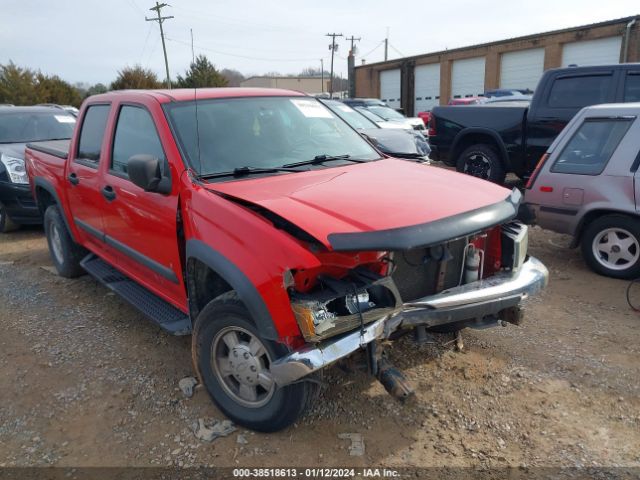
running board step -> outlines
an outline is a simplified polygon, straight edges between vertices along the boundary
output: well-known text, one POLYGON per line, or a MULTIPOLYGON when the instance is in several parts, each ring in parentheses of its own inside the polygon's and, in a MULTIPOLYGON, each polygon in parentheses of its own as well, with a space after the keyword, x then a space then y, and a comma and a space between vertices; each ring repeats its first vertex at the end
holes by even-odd
POLYGON ((144 287, 117 270, 94 254, 90 254, 81 261, 81 266, 91 275, 107 287, 122 297, 164 330, 174 335, 187 335, 191 333, 191 322, 188 316, 144 287))

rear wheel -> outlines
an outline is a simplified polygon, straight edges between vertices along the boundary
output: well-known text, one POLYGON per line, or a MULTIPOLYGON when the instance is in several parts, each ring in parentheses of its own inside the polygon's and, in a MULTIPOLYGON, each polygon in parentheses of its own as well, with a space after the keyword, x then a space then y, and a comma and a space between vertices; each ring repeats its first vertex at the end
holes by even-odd
POLYGON ((12 220, 8 215, 4 206, 0 202, 0 233, 7 233, 14 230, 18 229, 19 225, 12 221, 12 220))
POLYGON ((211 301, 202 311, 198 317, 194 328, 192 344, 195 367, 211 398, 224 413, 237 424, 257 431, 270 432, 282 429, 294 422, 305 410, 313 397, 315 385, 309 382, 302 382, 279 388, 270 372, 271 362, 289 352, 283 345, 262 338, 245 307, 235 292, 228 292, 211 301))
POLYGON ((52 205, 47 208, 44 217, 44 228, 50 252, 51 258, 60 276, 68 278, 75 278, 84 274, 84 269, 80 266, 80 262, 88 252, 82 247, 73 241, 63 220, 60 211, 56 205, 52 205))
POLYGON ((464 150, 459 156, 456 163, 457 171, 500 184, 504 183, 506 173, 498 154, 491 146, 484 144, 475 144, 464 150))
POLYGON ((623 215, 608 215, 597 219, 587 226, 582 236, 581 247, 586 263, 597 273, 615 278, 628 279, 640 277, 640 221, 623 215))

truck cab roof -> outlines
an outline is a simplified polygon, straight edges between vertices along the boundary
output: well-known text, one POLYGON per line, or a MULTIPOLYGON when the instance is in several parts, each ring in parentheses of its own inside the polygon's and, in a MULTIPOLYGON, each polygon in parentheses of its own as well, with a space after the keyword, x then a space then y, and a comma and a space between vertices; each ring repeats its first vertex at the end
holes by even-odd
POLYGON ((156 99, 160 103, 164 103, 184 101, 191 101, 195 98, 202 100, 221 98, 246 97, 301 96, 308 96, 302 92, 282 89, 262 88, 251 88, 225 87, 223 88, 174 89, 140 90, 118 90, 96 95, 91 97, 91 101, 107 101, 112 99, 125 97, 129 100, 139 99, 141 97, 151 97, 156 99))

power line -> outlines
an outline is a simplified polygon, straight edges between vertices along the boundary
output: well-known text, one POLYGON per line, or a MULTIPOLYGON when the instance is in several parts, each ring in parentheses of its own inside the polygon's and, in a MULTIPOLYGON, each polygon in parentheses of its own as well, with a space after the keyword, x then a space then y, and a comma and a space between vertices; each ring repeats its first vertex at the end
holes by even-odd
POLYGON ((389 46, 398 53, 401 57, 405 57, 406 56, 395 47, 393 45, 389 43, 389 46))
POLYGON ((380 41, 373 49, 366 53, 367 54, 362 55, 362 59, 363 58, 367 57, 379 48, 384 42, 384 40, 382 41, 380 41))
POLYGON ((172 16, 161 16, 161 9, 170 5, 163 3, 161 4, 156 1, 156 6, 149 9, 151 11, 155 11, 157 14, 157 18, 149 18, 145 17, 145 21, 157 21, 159 25, 165 62, 166 74, 167 88, 170 89, 171 87, 171 83, 169 71, 165 40, 163 29, 163 23, 165 20, 175 18, 172 16))
MULTIPOLYGON (((257 57, 237 54, 221 51, 202 46, 196 44, 194 45, 196 49, 207 51, 221 55, 241 58, 262 61, 268 61, 291 62, 298 62, 305 61, 314 62, 316 59, 308 58, 285 59, 257 57)), ((166 40, 182 44, 188 46, 192 43, 168 37, 165 37, 166 40)))
POLYGON ((358 41, 357 42, 361 41, 361 39, 360 37, 356 38, 352 35, 350 38, 346 38, 344 39, 351 42, 350 54, 355 56, 356 50, 354 43, 354 42, 358 41))
POLYGON ((334 54, 338 48, 338 46, 335 41, 335 37, 342 37, 342 34, 331 33, 324 35, 332 38, 332 42, 329 48, 331 51, 331 59, 330 82, 330 98, 333 98, 333 85, 334 63, 334 54))

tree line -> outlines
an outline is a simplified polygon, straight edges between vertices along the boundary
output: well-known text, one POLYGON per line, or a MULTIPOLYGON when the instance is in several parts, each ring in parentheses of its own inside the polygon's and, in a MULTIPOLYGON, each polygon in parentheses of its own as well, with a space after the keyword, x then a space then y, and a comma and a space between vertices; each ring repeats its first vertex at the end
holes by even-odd
MULTIPOLYGON (((138 65, 123 68, 119 71, 115 80, 108 85, 100 83, 86 87, 79 84, 73 85, 56 75, 47 75, 39 71, 19 66, 10 61, 7 65, 0 65, 0 104, 29 105, 44 103, 79 106, 86 97, 111 90, 134 89, 153 89, 166 88, 166 81, 161 81, 153 71, 138 65)), ((176 80, 172 82, 172 88, 194 88, 236 86, 245 78, 236 70, 225 69, 220 72, 215 67, 203 54, 194 59, 185 73, 177 76, 176 80)))
MULTIPOLYGON (((48 75, 32 69, 19 66, 10 61, 7 65, 0 64, 0 104, 29 105, 44 103, 79 106, 86 97, 111 90, 134 89, 153 89, 166 88, 166 81, 161 80, 153 71, 140 65, 125 67, 118 71, 116 79, 108 85, 100 83, 92 85, 77 84, 73 85, 56 75, 48 75)), ((198 55, 183 75, 179 75, 171 84, 172 88, 193 88, 238 86, 245 78, 238 70, 226 69, 218 71, 205 55, 198 55)), ((302 70, 299 76, 320 76, 321 70, 309 67, 302 70)), ((334 90, 346 89, 346 79, 334 78, 334 90)), ((276 72, 272 72, 273 75, 281 75, 276 72)), ((329 74, 325 72, 327 79, 329 74)))

